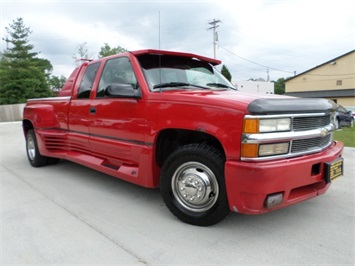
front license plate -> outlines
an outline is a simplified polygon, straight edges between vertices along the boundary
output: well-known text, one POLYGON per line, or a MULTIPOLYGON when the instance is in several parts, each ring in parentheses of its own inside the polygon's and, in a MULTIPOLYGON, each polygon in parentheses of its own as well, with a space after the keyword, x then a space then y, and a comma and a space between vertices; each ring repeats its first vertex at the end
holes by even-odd
POLYGON ((339 158, 331 162, 325 164, 326 166, 326 182, 328 183, 339 177, 343 175, 343 158, 339 158))

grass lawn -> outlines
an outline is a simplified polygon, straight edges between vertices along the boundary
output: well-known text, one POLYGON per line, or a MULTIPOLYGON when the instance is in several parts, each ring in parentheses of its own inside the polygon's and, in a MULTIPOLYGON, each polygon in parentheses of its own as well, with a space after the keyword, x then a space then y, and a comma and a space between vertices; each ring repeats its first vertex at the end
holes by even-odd
POLYGON ((340 141, 344 143, 344 146, 349 147, 355 147, 355 126, 351 128, 349 127, 344 127, 334 132, 334 139, 340 141))

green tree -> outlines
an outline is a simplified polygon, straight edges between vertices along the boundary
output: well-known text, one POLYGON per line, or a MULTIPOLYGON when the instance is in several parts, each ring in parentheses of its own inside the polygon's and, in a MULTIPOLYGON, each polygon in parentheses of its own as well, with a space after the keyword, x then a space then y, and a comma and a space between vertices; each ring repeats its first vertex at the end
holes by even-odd
POLYGON ((26 102, 27 99, 34 98, 47 97, 51 95, 51 92, 49 88, 49 78, 52 67, 51 63, 47 60, 36 57, 39 53, 33 52, 34 45, 29 44, 28 38, 31 33, 31 29, 25 26, 22 18, 18 18, 17 20, 14 20, 12 24, 5 28, 10 38, 3 39, 11 46, 3 52, 0 61, 0 104, 13 104, 26 102))
POLYGON ((276 81, 274 81, 274 87, 275 85, 274 90, 275 94, 280 94, 280 95, 285 93, 285 86, 284 81, 285 83, 285 78, 280 78, 276 81))
POLYGON ((67 78, 62 75, 63 76, 57 77, 59 76, 52 76, 50 79, 50 85, 52 92, 53 96, 59 95, 58 94, 60 90, 64 85, 67 79, 67 78))
POLYGON ((221 71, 222 75, 228 80, 231 81, 232 79, 231 73, 229 71, 227 67, 228 66, 223 65, 221 71))
POLYGON ((126 49, 121 47, 122 46, 113 47, 111 48, 108 43, 105 43, 103 47, 101 47, 101 49, 99 53, 99 58, 101 58, 112 55, 120 53, 128 52, 127 51, 126 49))

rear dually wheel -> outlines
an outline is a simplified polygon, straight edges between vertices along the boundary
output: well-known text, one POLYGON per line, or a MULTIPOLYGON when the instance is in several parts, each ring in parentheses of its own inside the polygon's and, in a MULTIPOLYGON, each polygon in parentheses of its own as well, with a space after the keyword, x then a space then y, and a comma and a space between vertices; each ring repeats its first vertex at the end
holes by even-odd
POLYGON ((59 160, 58 158, 54 158, 50 157, 42 156, 39 151, 36 137, 35 133, 33 129, 29 129, 26 135, 26 150, 28 159, 30 163, 33 167, 40 167, 49 164, 54 164, 58 162, 59 160))

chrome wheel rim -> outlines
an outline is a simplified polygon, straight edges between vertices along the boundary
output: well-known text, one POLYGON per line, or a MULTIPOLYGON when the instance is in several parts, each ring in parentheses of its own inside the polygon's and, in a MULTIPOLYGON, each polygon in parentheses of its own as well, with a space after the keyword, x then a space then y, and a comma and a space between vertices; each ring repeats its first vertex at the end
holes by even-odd
POLYGON ((27 149, 28 155, 31 161, 33 161, 35 158, 35 147, 34 138, 33 140, 32 136, 28 136, 27 139, 27 149))
POLYGON ((194 212, 203 212, 208 210, 213 207, 216 202, 218 198, 219 192, 219 188, 218 183, 216 177, 209 167, 203 164, 196 162, 188 162, 183 164, 175 171, 171 182, 173 194, 175 198, 184 209, 194 212))

